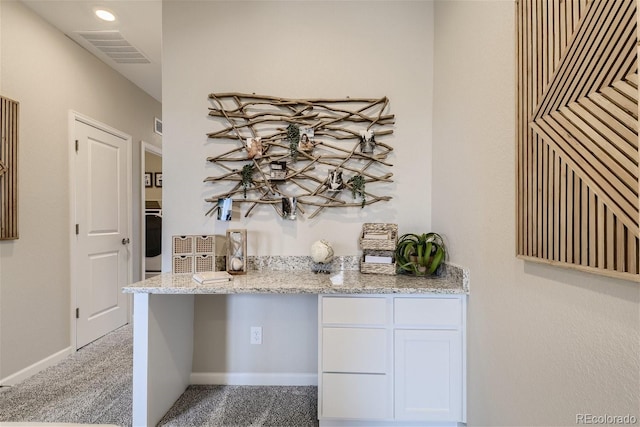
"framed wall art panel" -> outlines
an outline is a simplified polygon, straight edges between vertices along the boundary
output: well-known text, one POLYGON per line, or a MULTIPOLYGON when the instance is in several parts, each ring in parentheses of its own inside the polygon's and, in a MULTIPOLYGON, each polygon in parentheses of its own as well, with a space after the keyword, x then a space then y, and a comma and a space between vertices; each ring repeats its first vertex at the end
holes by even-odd
POLYGON ((18 127, 19 103, 10 99, 0 96, 0 130, 1 134, 0 147, 0 240, 7 240, 18 239, 18 127))
POLYGON ((637 0, 596 1, 578 0, 519 0, 517 4, 517 199, 517 255, 524 259, 548 263, 635 281, 640 279, 640 246, 638 115, 638 34, 637 0))

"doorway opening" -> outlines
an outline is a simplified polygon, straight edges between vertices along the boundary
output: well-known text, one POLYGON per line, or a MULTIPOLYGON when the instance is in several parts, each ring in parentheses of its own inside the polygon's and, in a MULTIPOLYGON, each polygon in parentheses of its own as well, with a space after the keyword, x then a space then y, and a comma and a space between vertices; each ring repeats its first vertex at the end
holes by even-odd
POLYGON ((141 263, 145 279, 158 275, 162 272, 162 254, 161 250, 162 244, 162 149, 152 144, 141 142, 141 170, 143 174, 142 206, 144 206, 142 222, 141 243, 142 252, 141 263))

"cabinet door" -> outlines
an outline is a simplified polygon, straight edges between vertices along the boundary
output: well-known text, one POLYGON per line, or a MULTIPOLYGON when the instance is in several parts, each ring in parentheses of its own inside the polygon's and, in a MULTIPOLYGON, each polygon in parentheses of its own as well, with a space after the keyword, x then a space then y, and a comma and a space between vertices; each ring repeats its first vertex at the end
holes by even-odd
POLYGON ((395 356, 394 366, 395 380, 395 417, 399 420, 462 421, 462 340, 460 331, 452 330, 396 330, 394 338, 395 356))

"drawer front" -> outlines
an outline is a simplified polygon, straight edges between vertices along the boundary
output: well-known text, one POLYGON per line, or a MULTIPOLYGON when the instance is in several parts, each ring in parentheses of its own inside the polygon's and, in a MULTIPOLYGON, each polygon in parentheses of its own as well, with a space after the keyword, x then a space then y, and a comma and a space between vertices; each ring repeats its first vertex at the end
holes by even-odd
POLYGON ((325 324, 343 324, 366 325, 385 325, 387 318, 386 299, 377 297, 369 298, 347 297, 322 297, 322 322, 325 324))
POLYGON ((391 387, 388 375, 328 374, 324 373, 322 377, 322 393, 321 414, 322 418, 383 419, 391 417, 390 392, 391 387))
POLYGON ((372 373, 387 373, 387 356, 388 350, 387 331, 383 329, 335 328, 324 327, 322 331, 322 371, 327 372, 372 373))
POLYGON ((459 326, 462 322, 462 302, 460 298, 394 298, 394 321, 396 325, 414 325, 437 326, 459 326))

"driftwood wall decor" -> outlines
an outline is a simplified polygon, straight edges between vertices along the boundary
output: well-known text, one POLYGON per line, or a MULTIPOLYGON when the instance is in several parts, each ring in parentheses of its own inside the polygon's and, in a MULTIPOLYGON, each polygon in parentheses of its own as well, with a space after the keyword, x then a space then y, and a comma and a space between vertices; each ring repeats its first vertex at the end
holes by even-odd
POLYGON ((524 259, 545 262, 616 277, 638 281, 640 276, 638 108, 638 38, 636 0, 542 0, 519 0, 517 4, 518 51, 517 58, 518 81, 517 172, 517 254, 524 259))
POLYGON ((0 149, 0 240, 18 239, 18 175, 17 171, 18 165, 18 121, 19 103, 4 97, 0 97, 0 128, 1 132, 0 149))
MULTIPOLYGON (((208 138, 230 146, 226 152, 206 159, 214 165, 216 175, 208 177, 204 181, 214 183, 217 193, 205 201, 215 203, 222 198, 230 198, 235 202, 250 204, 243 215, 249 216, 256 206, 271 206, 280 217, 296 219, 296 205, 298 213, 313 218, 326 208, 363 207, 377 202, 391 200, 390 196, 378 194, 379 184, 392 182, 391 164, 388 158, 393 148, 383 141, 393 133, 394 115, 387 113, 389 101, 386 97, 378 99, 291 99, 240 93, 218 93, 209 95, 212 104, 209 113, 218 129, 208 134, 208 138)), ((208 214, 216 209, 215 204, 208 214)))

